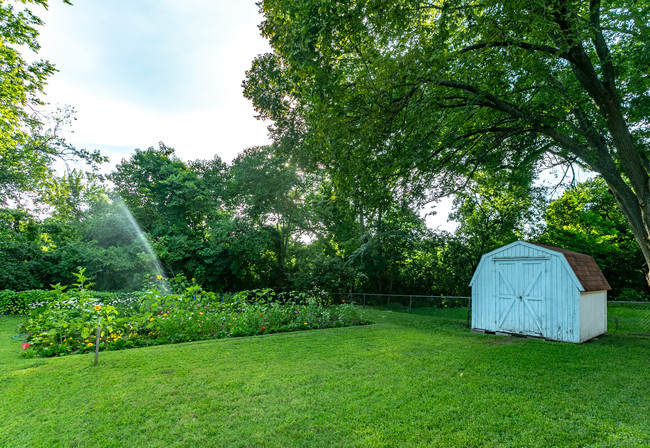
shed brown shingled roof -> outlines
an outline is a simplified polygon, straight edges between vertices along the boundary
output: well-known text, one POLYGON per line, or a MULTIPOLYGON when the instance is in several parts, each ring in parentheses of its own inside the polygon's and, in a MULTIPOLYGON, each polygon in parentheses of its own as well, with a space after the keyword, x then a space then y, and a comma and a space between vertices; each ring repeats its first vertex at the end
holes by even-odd
POLYGON ((587 255, 552 246, 533 243, 538 246, 563 254, 586 292, 593 291, 611 290, 611 287, 592 256, 587 255))

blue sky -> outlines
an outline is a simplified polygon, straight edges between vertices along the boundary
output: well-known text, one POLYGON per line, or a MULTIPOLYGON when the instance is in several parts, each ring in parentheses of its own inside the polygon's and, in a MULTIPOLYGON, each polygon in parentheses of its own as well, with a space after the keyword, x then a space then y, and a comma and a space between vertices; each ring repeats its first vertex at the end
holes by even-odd
POLYGON ((247 147, 268 143, 266 124, 256 120, 252 105, 242 95, 241 83, 254 56, 270 50, 266 40, 260 36, 257 25, 263 20, 253 0, 228 1, 220 0, 79 0, 72 6, 52 0, 49 10, 37 9, 36 13, 46 21, 39 38, 42 47, 38 56, 54 63, 59 71, 49 80, 45 100, 53 106, 66 104, 73 106, 78 113, 68 139, 77 146, 101 150, 116 164, 136 148, 156 147, 160 140, 175 148, 179 156, 186 160, 219 156, 228 162, 247 147))

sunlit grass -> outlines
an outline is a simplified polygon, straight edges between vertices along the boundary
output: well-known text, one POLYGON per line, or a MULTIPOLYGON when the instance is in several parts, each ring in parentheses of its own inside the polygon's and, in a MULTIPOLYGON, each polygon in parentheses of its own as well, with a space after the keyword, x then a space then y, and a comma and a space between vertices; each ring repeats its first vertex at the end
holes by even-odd
POLYGON ((91 354, 49 359, 21 359, 19 342, 10 339, 18 318, 0 318, 0 446, 17 447, 90 446, 214 447, 479 446, 601 446, 642 447, 650 445, 650 399, 648 395, 650 338, 607 336, 585 345, 471 334, 458 310, 441 310, 433 316, 383 311, 368 312, 373 325, 208 341, 101 353, 99 366, 93 367, 91 354))

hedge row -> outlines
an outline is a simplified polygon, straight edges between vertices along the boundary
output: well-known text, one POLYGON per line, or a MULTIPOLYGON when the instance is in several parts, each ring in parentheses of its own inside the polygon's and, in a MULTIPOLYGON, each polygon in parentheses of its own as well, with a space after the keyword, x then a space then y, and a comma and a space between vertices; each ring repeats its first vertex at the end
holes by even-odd
MULTIPOLYGON (((0 315, 27 315, 31 309, 44 305, 55 299, 57 295, 57 291, 53 290, 28 290, 22 291, 4 290, 0 290, 0 315)), ((93 291, 92 295, 101 302, 107 304, 115 304, 133 301, 133 295, 141 295, 141 293, 127 293, 105 292, 93 291)))

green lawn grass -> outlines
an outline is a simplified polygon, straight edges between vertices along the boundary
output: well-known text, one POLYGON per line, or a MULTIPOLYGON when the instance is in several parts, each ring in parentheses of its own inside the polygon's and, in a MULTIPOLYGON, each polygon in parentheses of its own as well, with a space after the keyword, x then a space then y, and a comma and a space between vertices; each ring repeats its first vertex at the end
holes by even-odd
POLYGON ((198 342, 101 353, 99 366, 93 367, 93 354, 44 359, 20 359, 20 342, 11 339, 19 318, 0 318, 0 447, 364 447, 369 446, 484 447, 650 447, 650 338, 608 335, 582 345, 470 333, 465 327, 464 310, 442 309, 431 315, 372 310, 367 313, 373 325, 198 342))

